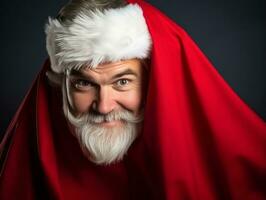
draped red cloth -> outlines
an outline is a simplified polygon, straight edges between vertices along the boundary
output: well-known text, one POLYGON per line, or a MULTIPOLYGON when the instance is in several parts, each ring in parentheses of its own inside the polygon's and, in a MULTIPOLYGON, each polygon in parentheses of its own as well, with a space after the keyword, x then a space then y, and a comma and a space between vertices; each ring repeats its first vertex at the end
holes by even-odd
POLYGON ((266 125, 234 92, 227 84, 182 28, 177 25, 155 8, 143 1, 129 1, 132 3, 137 2, 142 8, 153 42, 143 130, 140 137, 136 140, 123 161, 107 166, 98 166, 90 162, 83 156, 77 141, 69 131, 62 109, 62 99, 60 89, 49 86, 45 73, 50 67, 49 61, 46 62, 9 127, 1 145, 0 200, 37 199, 81 200, 85 199, 108 200, 133 199, 198 200, 266 200, 266 125))

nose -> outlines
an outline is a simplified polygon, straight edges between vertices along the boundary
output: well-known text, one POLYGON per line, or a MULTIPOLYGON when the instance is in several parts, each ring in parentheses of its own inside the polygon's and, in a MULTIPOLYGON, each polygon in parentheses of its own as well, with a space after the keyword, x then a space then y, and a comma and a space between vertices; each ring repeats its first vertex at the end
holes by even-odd
POLYGON ((110 112, 115 109, 116 103, 114 99, 114 96, 110 88, 105 87, 101 87, 100 89, 99 87, 97 98, 95 104, 96 104, 96 108, 97 112, 101 113, 102 114, 106 114, 110 112))

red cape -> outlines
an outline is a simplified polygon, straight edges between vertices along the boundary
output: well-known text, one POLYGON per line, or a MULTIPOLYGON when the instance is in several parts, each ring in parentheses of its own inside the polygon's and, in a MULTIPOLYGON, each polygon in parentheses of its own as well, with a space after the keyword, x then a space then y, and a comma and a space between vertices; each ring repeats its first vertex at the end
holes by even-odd
POLYGON ((97 166, 89 161, 83 156, 77 141, 67 128, 67 123, 63 115, 60 90, 49 86, 45 73, 51 67, 47 61, 9 127, 1 145, 0 200, 33 199, 57 199, 68 200, 78 199, 114 200, 127 199, 206 200, 261 200, 266 199, 266 125, 234 92, 226 83, 186 33, 181 28, 152 6, 142 1, 136 1, 142 8, 153 42, 149 79, 149 84, 146 101, 144 127, 142 134, 129 150, 128 154, 122 162, 108 166, 97 166))

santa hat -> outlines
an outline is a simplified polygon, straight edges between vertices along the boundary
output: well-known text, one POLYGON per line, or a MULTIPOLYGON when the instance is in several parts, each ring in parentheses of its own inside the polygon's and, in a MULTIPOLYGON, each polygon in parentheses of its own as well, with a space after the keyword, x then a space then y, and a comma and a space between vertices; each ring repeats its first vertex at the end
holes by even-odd
POLYGON ((107 9, 102 11, 98 10, 94 11, 80 11, 71 23, 63 23, 59 20, 49 18, 49 22, 46 26, 47 44, 47 49, 50 59, 52 70, 57 73, 62 73, 65 69, 78 68, 83 66, 94 67, 101 63, 108 62, 113 62, 126 59, 136 58, 143 59, 148 57, 151 46, 151 39, 143 14, 142 10, 138 4, 130 4, 120 8, 115 8, 107 9))

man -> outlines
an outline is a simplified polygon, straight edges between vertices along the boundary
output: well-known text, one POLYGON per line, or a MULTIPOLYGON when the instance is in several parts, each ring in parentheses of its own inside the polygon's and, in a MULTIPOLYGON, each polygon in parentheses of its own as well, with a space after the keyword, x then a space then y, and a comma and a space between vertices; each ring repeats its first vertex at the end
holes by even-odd
POLYGON ((95 1, 77 0, 71 2, 62 9, 56 19, 50 19, 46 29, 49 58, 9 127, 1 147, 0 199, 165 199, 169 200, 184 199, 202 199, 206 200, 217 199, 265 199, 266 167, 266 124, 236 96, 185 32, 178 26, 153 7, 142 1, 95 1))
POLYGON ((62 87, 64 106, 64 114, 73 126, 74 135, 77 137, 84 152, 89 159, 97 163, 109 164, 114 161, 122 159, 131 144, 135 139, 140 129, 139 124, 143 117, 143 100, 142 96, 144 85, 144 77, 145 69, 143 65, 144 59, 148 58, 151 45, 151 40, 141 9, 136 5, 125 5, 125 1, 114 1, 94 3, 86 1, 80 1, 79 4, 73 4, 68 5, 62 9, 57 19, 51 20, 47 26, 46 30, 47 36, 47 47, 51 60, 51 67, 56 76, 65 76, 58 82, 62 87), (113 6, 120 7, 115 10, 110 8, 113 6), (78 13, 75 17, 71 15, 78 13))

